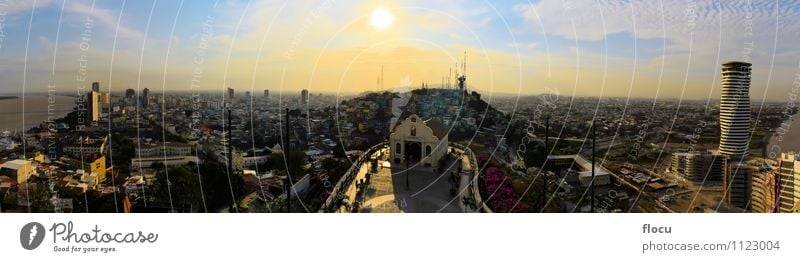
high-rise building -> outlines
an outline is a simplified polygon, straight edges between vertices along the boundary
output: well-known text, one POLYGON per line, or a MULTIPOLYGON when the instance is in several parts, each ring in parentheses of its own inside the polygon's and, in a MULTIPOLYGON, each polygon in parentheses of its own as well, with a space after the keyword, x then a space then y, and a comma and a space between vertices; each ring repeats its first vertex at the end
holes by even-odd
POLYGON ((751 204, 751 211, 758 213, 772 213, 777 212, 778 193, 777 190, 779 171, 771 172, 773 171, 763 171, 754 173, 753 176, 751 204))
POLYGON ((717 185, 722 182, 725 174, 728 161, 727 156, 705 152, 693 152, 689 153, 674 153, 672 156, 671 165, 670 167, 671 171, 677 174, 699 184, 708 185, 716 184, 717 185))
POLYGON ((93 82, 92 85, 92 91, 96 92, 100 92, 100 87, 99 82, 93 82))
POLYGON ((308 90, 304 89, 301 92, 301 103, 305 104, 308 103, 309 94, 308 90))
POLYGON ((86 122, 95 122, 99 121, 100 117, 101 107, 102 98, 100 93, 95 91, 90 91, 92 92, 88 92, 87 97, 85 101, 86 103, 86 107, 88 118, 86 118, 86 122))
POLYGON ((133 89, 130 89, 130 88, 126 90, 125 97, 130 100, 131 100, 135 97, 136 93, 137 92, 133 89))
POLYGON ((264 91, 264 98, 269 98, 269 91, 270 90, 266 89, 264 91))
POLYGON ((779 212, 786 213, 800 212, 800 156, 794 152, 782 153, 778 163, 779 169, 778 192, 779 212))
POLYGON ((226 100, 231 101, 233 98, 235 94, 235 90, 232 88, 228 88, 227 91, 227 95, 226 100))
POLYGON ((743 163, 748 154, 750 135, 750 107, 749 90, 751 78, 751 63, 732 61, 722 64, 722 86, 720 104, 720 132, 719 153, 728 157, 729 161, 724 183, 725 187, 725 197, 732 206, 750 210, 753 188, 753 167, 743 163))
POLYGON ((752 180, 754 171, 752 166, 739 162, 731 162, 727 167, 727 175, 724 182, 725 187, 726 198, 729 204, 735 207, 741 208, 746 210, 750 210, 753 186, 752 180))
POLYGON ((737 160, 747 156, 749 147, 750 125, 750 106, 749 91, 751 76, 751 63, 733 61, 722 64, 722 85, 720 105, 720 141, 719 150, 721 154, 728 156, 733 160, 737 160))
POLYGON ((146 108, 149 106, 149 90, 148 88, 144 88, 141 95, 140 99, 141 99, 140 103, 141 107, 146 108))
POLYGON ((251 98, 251 93, 250 91, 246 91, 245 94, 245 100, 249 101, 251 98))

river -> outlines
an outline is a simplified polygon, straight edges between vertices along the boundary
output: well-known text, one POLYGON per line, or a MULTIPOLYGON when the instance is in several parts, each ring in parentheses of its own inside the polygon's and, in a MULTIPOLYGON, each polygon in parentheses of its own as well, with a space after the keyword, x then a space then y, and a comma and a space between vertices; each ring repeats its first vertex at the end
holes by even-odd
MULTIPOLYGON (((48 107, 49 103, 47 94, 26 94, 24 99, 25 103, 24 114, 23 111, 23 100, 21 95, 15 95, 19 98, 11 99, 4 99, 0 100, 0 131, 23 131, 40 124, 48 119, 48 107)), ((75 98, 61 95, 54 96, 52 116, 54 119, 63 117, 67 114, 72 111, 75 104, 75 98)))
POLYGON ((796 152, 800 152, 800 122, 796 121, 796 117, 783 123, 776 131, 770 139, 767 149, 767 156, 771 159, 776 159, 780 157, 780 153, 793 151, 796 152))

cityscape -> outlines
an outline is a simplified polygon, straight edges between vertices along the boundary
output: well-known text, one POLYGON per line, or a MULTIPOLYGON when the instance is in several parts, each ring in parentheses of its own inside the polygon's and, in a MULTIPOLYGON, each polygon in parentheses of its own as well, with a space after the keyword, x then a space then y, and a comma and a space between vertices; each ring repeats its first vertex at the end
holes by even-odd
MULTIPOLYGON (((358 8, 363 14, 336 33, 326 23, 338 25, 325 8, 347 8, 329 1, 311 9, 308 22, 298 22, 300 33, 284 38, 288 47, 275 50, 267 34, 236 38, 241 24, 222 22, 222 14, 201 14, 215 2, 205 1, 191 10, 193 18, 157 20, 143 28, 122 18, 121 4, 77 1, 62 24, 77 37, 59 42, 39 35, 43 54, 17 70, 14 40, 1 38, 0 106, 9 112, 0 115, 0 212, 8 213, 800 213, 800 129, 793 127, 800 84, 796 50, 761 40, 764 34, 785 29, 781 34, 797 33, 798 7, 746 6, 790 13, 785 26, 769 25, 757 17, 743 36, 759 43, 756 50, 721 43, 742 38, 736 29, 720 29, 720 40, 709 40, 701 10, 717 13, 736 12, 739 3, 673 5, 685 31, 663 28, 663 41, 647 34, 648 21, 642 21, 645 32, 594 34, 573 28, 574 40, 543 12, 555 7, 564 13, 581 8, 543 1, 486 7, 479 3, 465 4, 460 26, 420 19, 430 10, 399 4, 358 8), (115 47, 121 24, 124 30, 119 54, 103 61, 94 48, 115 47), (394 34, 414 34, 417 25, 437 34, 426 41, 394 34), (488 47, 464 39, 473 26, 488 47), (503 44, 494 33, 507 29, 513 42, 503 44), (237 41, 260 46, 232 52, 237 41), (175 25, 186 19, 187 35, 176 33, 175 25), (492 12, 518 15, 500 23, 492 12), (608 40, 624 48, 632 43, 630 50, 608 50, 608 40), (438 25, 455 34, 441 41, 438 25), (244 66, 230 59, 265 59, 244 66), (325 34, 329 41, 303 38, 312 34, 325 34), (534 21, 551 30, 549 40, 534 21), (102 40, 107 31, 114 32, 113 42, 102 40), (154 30, 154 43, 147 44, 148 30, 154 30), (574 61, 587 51, 590 62, 574 61), (56 57, 58 48, 66 49, 66 58, 56 57), (701 52, 710 45, 716 57, 701 52), (235 26, 232 40, 224 31, 235 26)), ((35 14, 12 13, 14 4, 0 2, 3 23, 20 23, 13 18, 34 19, 35 14)), ((247 19, 290 19, 270 12, 282 5, 266 1, 263 13, 248 14, 247 19)), ((152 1, 128 12, 150 12, 186 8, 152 1)), ((59 2, 40 5, 42 16, 58 18, 59 2)), ((219 8, 241 9, 252 4, 234 1, 219 8)), ((7 35, 27 36, 5 25, 7 35)), ((608 17, 612 32, 617 18, 608 17)), ((610 13, 625 11, 603 6, 610 13)), ((251 21, 243 27, 262 25, 251 21)))

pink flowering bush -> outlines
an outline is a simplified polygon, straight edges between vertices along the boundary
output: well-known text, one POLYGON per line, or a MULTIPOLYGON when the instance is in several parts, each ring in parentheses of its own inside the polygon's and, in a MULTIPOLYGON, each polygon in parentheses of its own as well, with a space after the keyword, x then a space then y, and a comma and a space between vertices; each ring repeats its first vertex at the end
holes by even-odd
POLYGON ((515 207, 514 206, 518 199, 513 190, 510 179, 504 173, 504 171, 496 167, 490 167, 486 169, 484 177, 484 184, 487 195, 488 203, 494 212, 508 212, 513 210, 515 212, 523 212, 527 207, 521 204, 515 207))
POLYGON ((481 154, 476 157, 477 162, 480 167, 483 167, 485 163, 489 160, 489 155, 483 154, 481 154))

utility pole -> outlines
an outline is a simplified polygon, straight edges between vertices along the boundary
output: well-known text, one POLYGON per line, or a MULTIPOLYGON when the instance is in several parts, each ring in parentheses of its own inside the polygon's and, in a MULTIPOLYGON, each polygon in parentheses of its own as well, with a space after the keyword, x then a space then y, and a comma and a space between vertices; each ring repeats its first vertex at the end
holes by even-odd
MULTIPOLYGON (((228 114, 227 123, 227 128, 228 134, 227 141, 228 157, 227 162, 228 174, 229 176, 233 174, 232 161, 233 154, 232 147, 232 128, 231 111, 230 106, 227 110, 227 116, 228 114)), ((233 194, 232 196, 233 206, 233 210, 238 213, 238 208, 235 202, 236 200, 233 198, 233 194)))
POLYGON ((592 120, 591 131, 592 129, 592 173, 590 185, 591 189, 591 204, 590 209, 591 213, 594 213, 595 195, 595 189, 594 185, 595 177, 595 168, 596 170, 595 161, 595 149, 596 131, 595 120, 592 120))
POLYGON ((447 87, 448 89, 452 89, 451 81, 452 79, 452 68, 449 68, 449 70, 447 80, 447 87))
POLYGON ((548 169, 547 168, 547 162, 549 155, 549 135, 550 115, 546 119, 545 129, 544 154, 545 152, 542 168, 543 173, 544 171, 544 182, 542 188, 542 205, 541 209, 543 212, 546 206, 547 192, 548 179, 547 174, 548 169))
POLYGON ((284 150, 286 165, 287 175, 285 183, 287 213, 291 213, 291 205, 290 201, 291 195, 291 182, 292 184, 290 165, 290 155, 291 153, 289 137, 290 131, 290 118, 288 106, 285 110, 285 114, 286 119, 285 130, 286 134, 285 139, 285 145, 284 150))

